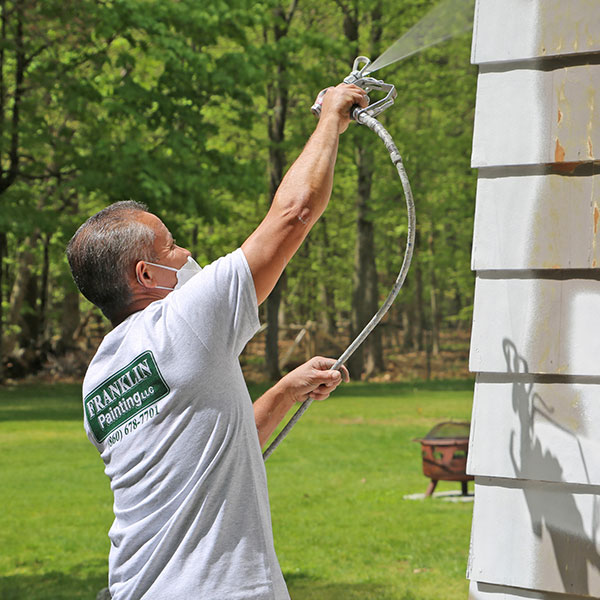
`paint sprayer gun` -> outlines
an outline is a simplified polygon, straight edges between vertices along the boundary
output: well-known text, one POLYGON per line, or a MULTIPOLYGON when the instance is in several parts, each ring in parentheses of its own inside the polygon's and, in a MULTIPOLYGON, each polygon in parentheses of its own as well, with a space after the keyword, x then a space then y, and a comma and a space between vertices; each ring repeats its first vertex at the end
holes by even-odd
MULTIPOLYGON (((374 118, 394 103, 397 93, 394 85, 371 77, 367 76, 369 72, 368 68, 371 63, 370 59, 361 55, 355 59, 351 73, 343 80, 343 83, 356 85, 368 92, 375 90, 387 93, 384 97, 365 108, 361 108, 357 106, 353 107, 351 111, 351 118, 360 123, 360 115, 364 113, 374 118)), ((320 117, 323 99, 328 89, 324 89, 319 93, 315 102, 311 109, 312 113, 317 117, 320 117)))

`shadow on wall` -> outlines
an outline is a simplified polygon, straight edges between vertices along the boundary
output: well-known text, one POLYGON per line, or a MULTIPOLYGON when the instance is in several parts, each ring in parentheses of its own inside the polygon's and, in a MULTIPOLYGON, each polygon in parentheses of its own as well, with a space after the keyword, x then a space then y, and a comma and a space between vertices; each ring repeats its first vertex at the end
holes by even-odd
MULTIPOLYGON (((596 532, 598 528, 598 497, 593 498, 592 539, 586 532, 583 518, 576 503, 575 494, 561 489, 559 493, 549 494, 547 487, 541 488, 533 486, 523 488, 534 535, 541 540, 544 525, 550 537, 557 566, 565 591, 574 594, 589 595, 588 563, 600 570, 600 555, 596 548, 596 532)), ((511 432, 509 454, 516 476, 520 479, 529 479, 534 472, 537 480, 553 482, 564 481, 563 470, 557 457, 548 449, 544 449, 540 440, 536 434, 535 425, 540 419, 573 437, 577 445, 587 480, 591 484, 581 444, 576 434, 552 417, 553 410, 535 390, 535 382, 526 377, 513 377, 512 392, 512 405, 520 424, 520 448, 518 461, 515 450, 516 431, 511 432)), ((528 365, 511 340, 503 339, 503 349, 508 373, 521 376, 529 374, 528 365)))

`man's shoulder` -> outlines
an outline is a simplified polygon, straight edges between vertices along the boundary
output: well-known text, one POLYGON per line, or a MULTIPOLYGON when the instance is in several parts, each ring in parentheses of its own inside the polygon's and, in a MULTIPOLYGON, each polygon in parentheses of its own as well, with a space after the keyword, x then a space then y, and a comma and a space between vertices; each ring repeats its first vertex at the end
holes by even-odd
POLYGON ((131 333, 137 322, 142 318, 142 314, 146 309, 132 314, 105 335, 98 347, 87 368, 83 383, 84 391, 94 385, 101 373, 110 370, 110 363, 118 364, 122 354, 127 354, 127 338, 131 333))

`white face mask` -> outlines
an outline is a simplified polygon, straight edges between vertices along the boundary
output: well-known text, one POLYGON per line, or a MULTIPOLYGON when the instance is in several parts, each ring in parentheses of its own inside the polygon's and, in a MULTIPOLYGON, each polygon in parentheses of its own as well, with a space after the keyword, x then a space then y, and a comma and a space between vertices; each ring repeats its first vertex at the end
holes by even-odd
MULTIPOLYGON (((181 267, 179 269, 145 261, 147 264, 176 272, 177 284, 172 288, 161 286, 154 286, 158 289, 168 290, 171 291, 179 289, 195 275, 199 273, 203 268, 191 257, 188 257, 186 263, 181 267)), ((139 278, 138 276, 138 282, 143 285, 139 278)))

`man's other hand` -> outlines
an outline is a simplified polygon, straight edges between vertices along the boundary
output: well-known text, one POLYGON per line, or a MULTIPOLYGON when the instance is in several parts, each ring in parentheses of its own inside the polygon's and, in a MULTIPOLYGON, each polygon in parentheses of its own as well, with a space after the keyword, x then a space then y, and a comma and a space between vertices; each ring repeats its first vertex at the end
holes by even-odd
POLYGON ((330 369, 335 362, 334 358, 314 357, 289 373, 281 379, 278 385, 285 386, 285 393, 295 402, 303 402, 309 398, 316 400, 325 400, 342 381, 349 382, 349 372, 343 365, 340 371, 330 369))

